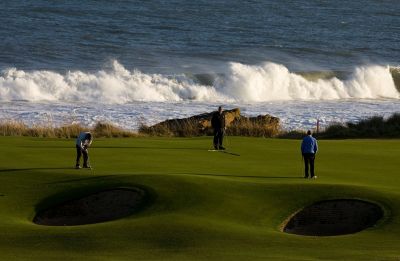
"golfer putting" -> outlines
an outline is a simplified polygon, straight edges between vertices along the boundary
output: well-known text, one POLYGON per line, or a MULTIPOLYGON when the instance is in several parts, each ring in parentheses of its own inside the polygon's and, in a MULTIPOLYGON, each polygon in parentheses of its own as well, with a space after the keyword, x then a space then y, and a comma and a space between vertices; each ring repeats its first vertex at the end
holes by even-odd
POLYGON ((314 166, 315 156, 318 150, 318 146, 317 141, 313 136, 312 138, 312 134, 311 130, 307 130, 307 136, 303 138, 303 140, 301 146, 301 151, 304 162, 305 175, 304 178, 308 178, 310 175, 310 178, 317 178, 317 176, 315 176, 314 170, 314 166))
POLYGON ((76 140, 76 149, 77 153, 75 169, 79 169, 81 168, 80 163, 80 159, 83 154, 83 168, 91 168, 89 161, 88 149, 92 143, 93 140, 90 132, 81 132, 78 136, 76 140))

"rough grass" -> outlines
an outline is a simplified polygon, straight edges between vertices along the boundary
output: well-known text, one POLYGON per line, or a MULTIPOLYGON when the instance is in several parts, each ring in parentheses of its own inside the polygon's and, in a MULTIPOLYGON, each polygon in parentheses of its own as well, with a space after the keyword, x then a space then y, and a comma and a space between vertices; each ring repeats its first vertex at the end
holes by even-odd
POLYGON ((220 260, 396 260, 400 255, 400 200, 398 166, 400 140, 320 140, 320 152, 316 160, 316 172, 319 178, 315 180, 302 180, 301 159, 299 151, 300 141, 295 140, 231 137, 225 142, 229 152, 241 155, 237 156, 228 153, 207 151, 212 145, 211 137, 189 138, 168 138, 96 139, 90 150, 91 163, 95 170, 74 170, 74 140, 21 137, 0 137, 0 260, 7 260, 220 260), (43 227, 32 223, 36 207, 49 197, 56 201, 98 189, 141 186, 151 189, 155 194, 153 203, 142 211, 130 217, 106 223, 72 227, 43 227), (375 227, 356 234, 326 238, 304 237, 281 232, 281 223, 297 210, 314 202, 337 198, 355 198, 371 200, 385 207, 386 217, 375 227))
MULTIPOLYGON (((139 128, 139 133, 151 136, 178 137, 195 137, 208 135, 209 136, 213 135, 213 128, 207 128, 203 129, 199 128, 198 121, 189 119, 179 122, 168 125, 164 125, 148 126, 142 123, 139 128)), ((262 137, 273 137, 277 136, 280 132, 280 128, 277 126, 266 127, 264 122, 255 120, 244 119, 239 121, 235 121, 230 125, 226 128, 226 134, 230 136, 262 137)))
POLYGON ((110 123, 103 122, 99 122, 92 128, 87 127, 77 124, 73 124, 65 125, 58 127, 54 127, 50 125, 40 125, 28 126, 22 122, 16 121, 4 121, 0 123, 0 136, 27 136, 31 137, 54 138, 72 138, 77 137, 78 134, 83 131, 91 131, 95 137, 134 137, 139 135, 132 131, 125 130, 110 123))
MULTIPOLYGON (((349 122, 344 124, 338 123, 332 124, 322 131, 318 133, 313 133, 313 136, 320 139, 335 139, 376 138, 374 139, 383 138, 400 138, 400 113, 396 113, 386 119, 380 116, 378 116, 367 118, 356 123, 349 122)), ((288 131, 283 131, 278 134, 277 137, 285 139, 300 139, 306 135, 306 130, 292 130, 288 131)))
POLYGON ((176 123, 168 125, 162 125, 148 126, 145 124, 140 124, 139 129, 139 133, 151 136, 178 137, 193 137, 198 136, 211 135, 211 130, 201 130, 198 125, 198 121, 190 119, 182 120, 180 123, 176 123))
POLYGON ((244 119, 239 121, 235 121, 233 124, 228 127, 226 131, 228 136, 235 136, 258 137, 264 137, 269 138, 277 136, 280 132, 281 130, 278 125, 272 125, 268 127, 265 126, 264 122, 255 120, 244 119))
MULTIPOLYGON (((35 125, 30 127, 23 123, 18 121, 6 121, 0 122, 0 136, 23 136, 49 138, 73 138, 83 131, 91 131, 95 137, 134 137, 146 135, 147 136, 174 137, 192 137, 210 135, 214 135, 211 128, 202 130, 198 128, 198 121, 188 120, 178 124, 169 126, 163 125, 154 126, 150 127, 144 124, 140 124, 138 132, 123 129, 111 123, 103 122, 99 122, 92 128, 83 126, 78 124, 74 124, 64 125, 60 127, 56 127, 43 125, 35 125)), ((226 129, 226 134, 232 136, 268 137, 274 137, 281 131, 275 127, 266 127, 261 122, 253 121, 241 121, 233 124, 226 129)))
MULTIPOLYGON (((55 127, 43 125, 39 125, 30 127, 21 122, 15 121, 6 121, 0 122, 0 136, 24 136, 54 138, 69 138, 76 137, 82 131, 91 131, 97 137, 127 137, 148 136, 171 137, 187 137, 210 136, 214 134, 211 128, 200 129, 198 121, 189 119, 168 125, 159 125, 151 126, 141 123, 137 132, 122 129, 111 123, 99 122, 92 128, 86 127, 76 124, 65 125, 60 127, 55 127)), ((345 124, 332 124, 319 133, 315 133, 314 136, 321 139, 366 138, 400 138, 400 113, 396 113, 386 119, 379 116, 368 118, 356 123, 349 122, 345 124)), ((305 136, 306 130, 296 130, 286 131, 281 129, 278 125, 270 127, 266 127, 265 123, 261 121, 247 119, 233 122, 226 130, 226 135, 231 136, 260 137, 270 138, 275 137, 286 139, 299 139, 305 136)))
POLYGON ((335 124, 330 126, 323 132, 318 135, 321 138, 400 138, 400 113, 396 113, 387 119, 379 116, 372 117, 361 121, 357 123, 353 123, 349 122, 345 124, 335 124))

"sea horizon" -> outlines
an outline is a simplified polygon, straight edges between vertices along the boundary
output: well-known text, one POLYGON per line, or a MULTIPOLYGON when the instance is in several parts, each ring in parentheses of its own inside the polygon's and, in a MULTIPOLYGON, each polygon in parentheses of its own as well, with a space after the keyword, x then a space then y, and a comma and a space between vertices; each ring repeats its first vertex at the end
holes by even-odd
POLYGON ((324 127, 334 123, 354 122, 373 116, 387 117, 400 111, 400 45, 398 41, 398 12, 391 3, 368 0, 364 3, 312 1, 290 1, 283 3, 272 1, 231 1, 229 5, 222 1, 215 2, 203 0, 190 4, 184 1, 162 1, 156 2, 124 1, 113 4, 98 5, 94 2, 61 1, 54 3, 39 1, 32 3, 21 1, 5 1, 0 4, 0 32, 4 37, 0 44, 0 121, 15 120, 31 125, 51 122, 56 126, 73 122, 91 126, 100 121, 107 121, 127 129, 136 130, 140 122, 151 124, 171 118, 181 118, 200 113, 214 111, 219 104, 229 108, 239 107, 245 115, 270 114, 280 118, 285 129, 306 129, 314 126, 318 119, 324 127))

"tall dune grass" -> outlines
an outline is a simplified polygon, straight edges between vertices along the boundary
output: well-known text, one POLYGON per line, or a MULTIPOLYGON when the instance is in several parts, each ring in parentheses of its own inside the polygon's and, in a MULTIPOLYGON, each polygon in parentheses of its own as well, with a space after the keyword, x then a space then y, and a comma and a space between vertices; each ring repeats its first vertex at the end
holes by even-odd
MULTIPOLYGON (((99 122, 93 127, 89 127, 76 124, 68 124, 57 127, 53 127, 50 125, 39 125, 29 126, 19 121, 7 120, 9 121, 0 121, 0 136, 24 136, 54 138, 73 138, 83 131, 90 131, 96 137, 131 137, 144 136, 189 137, 213 135, 213 131, 210 127, 204 128, 199 127, 199 122, 194 120, 187 120, 165 124, 150 126, 144 124, 140 124, 138 132, 123 129, 111 123, 103 122, 99 122)), ((387 119, 377 116, 362 120, 357 123, 333 124, 329 126, 321 132, 313 134, 318 138, 327 139, 360 138, 400 138, 400 113, 396 113, 387 119)), ((266 126, 264 122, 252 120, 246 120, 242 119, 234 122, 226 128, 226 134, 230 136, 271 137, 295 139, 300 139, 305 135, 305 131, 301 130, 289 131, 282 131, 278 125, 266 126)))
POLYGON ((349 122, 345 124, 334 124, 326 128, 327 129, 318 136, 321 138, 400 138, 400 113, 396 113, 386 119, 380 116, 376 116, 362 120, 357 123, 353 123, 349 122))
POLYGON ((191 119, 184 119, 182 120, 174 120, 164 124, 157 124, 153 126, 148 126, 143 123, 140 124, 139 129, 139 133, 151 136, 156 136, 179 137, 191 137, 207 135, 211 135, 211 130, 204 128, 200 128, 198 121, 191 119))
MULTIPOLYGON (((324 129, 319 133, 314 133, 313 136, 323 139, 347 139, 372 138, 376 139, 383 138, 400 138, 400 113, 396 113, 386 119, 384 117, 378 116, 367 118, 356 123, 350 122, 344 123, 336 123, 332 124, 324 129)), ((293 131, 283 132, 278 136, 279 138, 296 139, 300 139, 306 135, 306 130, 291 130, 293 131)))
MULTIPOLYGON (((210 126, 205 128, 201 126, 197 120, 186 119, 184 120, 174 121, 169 124, 158 124, 150 127, 142 123, 139 128, 139 133, 153 136, 187 137, 206 136, 213 135, 213 130, 210 126)), ((226 130, 226 134, 230 136, 239 136, 262 137, 275 137, 280 133, 280 129, 279 125, 272 125, 266 126, 265 122, 261 121, 245 119, 244 118, 240 120, 234 121, 228 126, 226 130)))
POLYGON ((110 123, 99 122, 92 128, 84 126, 77 124, 68 124, 58 127, 53 127, 49 125, 39 125, 29 126, 21 122, 17 121, 11 121, 9 120, 0 122, 0 136, 24 136, 35 137, 58 138, 75 138, 80 132, 85 131, 90 131, 96 137, 130 137, 139 136, 136 132, 125 130, 110 123))

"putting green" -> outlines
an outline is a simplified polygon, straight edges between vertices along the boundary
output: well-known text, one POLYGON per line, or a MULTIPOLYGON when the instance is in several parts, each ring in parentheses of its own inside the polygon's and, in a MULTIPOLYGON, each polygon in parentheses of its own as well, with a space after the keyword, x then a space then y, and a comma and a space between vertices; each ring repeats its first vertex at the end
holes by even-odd
POLYGON ((230 260, 398 260, 400 256, 400 181, 399 166, 400 140, 373 140, 319 141, 320 151, 316 161, 316 180, 306 180, 302 178, 302 165, 299 149, 300 141, 271 139, 229 137, 226 144, 230 153, 210 152, 211 138, 145 138, 123 139, 95 139, 90 154, 93 170, 73 170, 75 153, 74 140, 7 137, 0 137, 0 260, 230 260), (62 227, 39 226, 32 222, 37 210, 45 205, 55 204, 92 191, 121 187, 137 187, 147 188, 154 195, 151 204, 135 214, 118 220, 89 225, 62 227), (385 217, 375 226, 355 234, 341 236, 321 237, 300 236, 282 232, 282 223, 292 214, 301 208, 318 201, 339 198, 365 199, 380 204, 385 210, 385 217))

